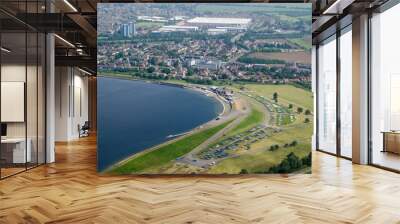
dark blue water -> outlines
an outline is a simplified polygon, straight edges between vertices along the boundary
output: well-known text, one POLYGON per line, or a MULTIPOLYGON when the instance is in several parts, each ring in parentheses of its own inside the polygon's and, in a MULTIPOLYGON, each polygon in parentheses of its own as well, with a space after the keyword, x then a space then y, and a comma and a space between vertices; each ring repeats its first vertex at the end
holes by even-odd
POLYGON ((196 91, 182 88, 148 83, 141 81, 136 81, 98 77, 98 164, 98 170, 100 171, 132 154, 161 143, 167 140, 166 136, 182 133, 190 130, 206 122, 215 118, 222 110, 222 105, 215 99, 206 96, 196 91))

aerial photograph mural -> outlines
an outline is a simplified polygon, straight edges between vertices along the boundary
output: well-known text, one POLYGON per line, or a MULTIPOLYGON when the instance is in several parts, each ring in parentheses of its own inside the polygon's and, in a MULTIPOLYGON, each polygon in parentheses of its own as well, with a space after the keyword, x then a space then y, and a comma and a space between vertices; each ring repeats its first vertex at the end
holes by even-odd
POLYGON ((311 89, 311 4, 223 3, 214 4, 198 3, 101 3, 98 7, 98 88, 98 169, 100 173, 116 175, 125 174, 261 174, 284 173, 311 173, 311 141, 313 130, 313 95, 311 89))

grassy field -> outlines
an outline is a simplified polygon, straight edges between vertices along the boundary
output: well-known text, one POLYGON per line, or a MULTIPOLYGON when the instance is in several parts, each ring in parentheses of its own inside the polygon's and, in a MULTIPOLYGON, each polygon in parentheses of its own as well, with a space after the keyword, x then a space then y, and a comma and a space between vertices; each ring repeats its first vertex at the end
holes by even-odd
POLYGON ((240 155, 240 157, 226 159, 219 163, 211 169, 208 173, 215 174, 227 173, 232 174, 238 174, 242 169, 246 169, 249 173, 253 173, 262 172, 268 170, 272 166, 279 164, 290 152, 294 152, 297 156, 302 157, 306 156, 310 151, 310 144, 300 144, 295 147, 286 148, 282 148, 275 151, 269 151, 266 146, 263 151, 249 152, 245 154, 240 155))
POLYGON ((311 43, 311 39, 297 38, 293 38, 295 39, 289 39, 290 42, 299 46, 304 49, 308 51, 311 50, 312 46, 311 43))
POLYGON ((136 28, 139 29, 137 28, 150 29, 155 29, 163 26, 164 24, 165 23, 157 22, 152 22, 144 21, 140 21, 136 23, 136 28))
POLYGON ((255 126, 263 121, 264 117, 264 113, 263 113, 255 108, 253 107, 249 115, 235 127, 229 131, 226 135, 229 136, 234 135, 238 133, 243 132, 255 126))
MULTIPOLYGON (((312 122, 309 123, 304 123, 304 119, 308 118, 312 121, 312 115, 306 115, 297 113, 295 122, 284 126, 280 126, 281 131, 276 133, 270 132, 269 137, 268 137, 251 145, 251 150, 236 152, 237 157, 225 159, 213 167, 208 173, 239 173, 242 169, 246 169, 250 173, 264 172, 272 166, 279 164, 290 152, 294 152, 300 158, 305 157, 311 151, 311 138, 313 131, 313 127, 312 122), (297 141, 298 145, 291 147, 282 147, 286 144, 290 144, 293 141, 297 141), (271 145, 279 145, 279 149, 272 151, 269 150, 271 145)), ((278 92, 279 98, 278 103, 284 105, 293 104, 295 107, 298 106, 312 110, 312 92, 289 85, 272 85, 248 84, 244 87, 254 95, 264 96, 271 99, 274 92, 278 92)), ((261 112, 266 112, 265 110, 261 112)))
POLYGON ((110 173, 115 174, 121 174, 138 173, 153 166, 160 166, 164 165, 173 160, 189 152, 206 140, 228 125, 232 121, 228 121, 215 127, 210 128, 193 134, 176 141, 170 144, 161 147, 155 150, 134 158, 123 164, 122 165, 111 170, 110 173))
POLYGON ((248 54, 248 58, 249 57, 257 59, 274 60, 280 60, 288 62, 297 62, 301 63, 310 64, 311 62, 311 53, 309 52, 304 51, 300 51, 298 52, 270 52, 272 53, 266 52, 256 52, 248 54))
POLYGON ((273 85, 251 84, 247 84, 243 86, 248 90, 253 91, 262 96, 272 99, 273 93, 276 92, 278 93, 278 102, 285 105, 292 104, 295 106, 300 106, 304 108, 304 109, 308 109, 312 110, 313 106, 313 96, 311 91, 309 91, 289 85, 273 85))

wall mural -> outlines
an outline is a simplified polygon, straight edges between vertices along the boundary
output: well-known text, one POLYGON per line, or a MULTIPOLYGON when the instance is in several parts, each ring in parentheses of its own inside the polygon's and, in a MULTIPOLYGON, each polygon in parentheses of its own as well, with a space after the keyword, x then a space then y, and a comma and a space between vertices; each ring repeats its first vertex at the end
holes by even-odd
POLYGON ((258 174, 281 173, 311 173, 311 138, 313 131, 313 96, 311 90, 311 4, 218 3, 103 3, 98 5, 98 172, 110 174, 258 174))

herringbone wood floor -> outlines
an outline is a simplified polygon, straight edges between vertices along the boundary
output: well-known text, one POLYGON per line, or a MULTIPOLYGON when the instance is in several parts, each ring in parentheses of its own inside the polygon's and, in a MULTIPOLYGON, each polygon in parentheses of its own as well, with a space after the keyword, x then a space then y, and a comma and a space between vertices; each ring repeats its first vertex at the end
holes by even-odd
POLYGON ((381 170, 373 167, 353 165, 348 161, 317 152, 313 156, 313 175, 273 176, 197 177, 137 177, 129 176, 117 177, 99 176, 96 172, 96 144, 94 136, 80 141, 57 145, 57 163, 40 167, 10 178, 0 181, 0 223, 165 223, 375 223, 400 223, 400 175, 381 170))

